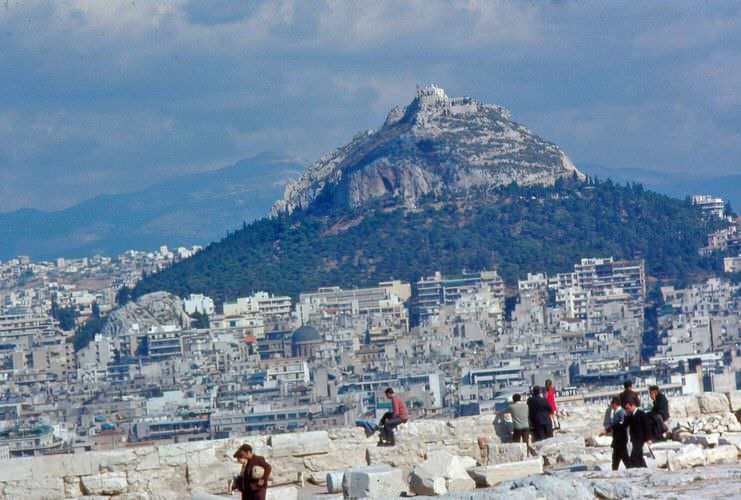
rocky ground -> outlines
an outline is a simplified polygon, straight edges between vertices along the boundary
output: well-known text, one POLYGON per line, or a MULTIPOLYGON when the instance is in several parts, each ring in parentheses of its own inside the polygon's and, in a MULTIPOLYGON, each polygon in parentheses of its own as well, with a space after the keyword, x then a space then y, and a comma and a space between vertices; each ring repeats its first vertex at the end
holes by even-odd
POLYGON ((605 408, 594 406, 573 407, 562 412, 562 431, 553 438, 534 444, 530 453, 523 444, 507 442, 508 423, 490 414, 450 420, 413 420, 399 429, 396 447, 376 447, 374 435, 368 438, 360 428, 350 428, 149 446, 77 454, 13 459, 2 462, 0 469, 0 498, 47 499, 78 498, 128 500, 159 500, 228 498, 228 482, 240 468, 230 456, 239 445, 248 441, 273 467, 269 500, 391 498, 408 496, 479 500, 484 498, 545 499, 695 498, 741 498, 741 426, 736 416, 741 410, 741 390, 728 395, 716 393, 670 398, 672 440, 652 445, 653 456, 648 458, 650 469, 610 472, 610 439, 598 437, 605 408))

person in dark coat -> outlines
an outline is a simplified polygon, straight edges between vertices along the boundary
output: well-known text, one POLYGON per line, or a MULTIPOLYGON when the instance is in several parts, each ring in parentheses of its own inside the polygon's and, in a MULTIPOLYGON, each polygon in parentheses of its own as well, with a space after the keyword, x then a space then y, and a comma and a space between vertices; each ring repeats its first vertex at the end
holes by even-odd
POLYGON ((643 448, 644 444, 652 444, 651 438, 650 419, 647 414, 638 407, 638 398, 633 398, 626 401, 623 406, 627 414, 626 422, 627 421, 632 449, 630 455, 630 468, 646 468, 647 466, 643 454, 643 448))
POLYGON ((623 384, 624 388, 623 392, 621 392, 619 396, 621 401, 621 405, 624 407, 627 401, 634 399, 637 401, 637 406, 641 407, 640 406, 640 399, 636 392, 632 389, 632 383, 630 380, 626 380, 623 384))
POLYGON ((666 397, 659 389, 657 385, 649 386, 649 392, 650 396, 653 401, 653 405, 651 410, 648 414, 651 420, 652 428, 652 434, 655 439, 663 439, 665 434, 668 430, 666 423, 669 418, 669 405, 666 397))
POLYGON ((532 388, 532 396, 528 398, 527 402, 529 413, 529 420, 532 431, 533 441, 539 441, 544 439, 553 437, 553 431, 551 417, 552 409, 550 404, 545 398, 541 396, 541 391, 539 385, 532 388))
POLYGON ((618 470, 621 461, 626 469, 630 466, 630 460, 627 447, 628 443, 628 432, 626 422, 627 412, 622 408, 619 396, 613 396, 611 403, 612 415, 609 423, 599 435, 603 436, 611 432, 612 436, 612 471, 618 470))
POLYGON ((254 454, 252 448, 249 444, 244 444, 234 453, 234 458, 242 465, 242 469, 239 475, 234 479, 233 488, 240 491, 242 500, 265 500, 268 486, 268 481, 271 471, 271 466, 267 463, 263 457, 254 454))

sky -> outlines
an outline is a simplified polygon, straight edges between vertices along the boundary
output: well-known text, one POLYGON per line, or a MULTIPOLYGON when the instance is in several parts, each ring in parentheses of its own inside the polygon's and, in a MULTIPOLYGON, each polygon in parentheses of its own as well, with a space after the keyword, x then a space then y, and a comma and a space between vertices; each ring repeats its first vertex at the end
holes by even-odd
POLYGON ((416 84, 435 83, 452 95, 467 95, 511 109, 514 119, 562 147, 575 163, 650 170, 672 176, 741 174, 741 1, 606 1, 396 0, 350 1, 274 0, 266 2, 230 0, 52 0, 0 0, 0 212, 29 207, 55 211, 99 194, 133 191, 178 175, 226 166, 240 159, 266 150, 310 161, 343 144, 361 130, 380 126, 389 110, 412 100, 416 84))

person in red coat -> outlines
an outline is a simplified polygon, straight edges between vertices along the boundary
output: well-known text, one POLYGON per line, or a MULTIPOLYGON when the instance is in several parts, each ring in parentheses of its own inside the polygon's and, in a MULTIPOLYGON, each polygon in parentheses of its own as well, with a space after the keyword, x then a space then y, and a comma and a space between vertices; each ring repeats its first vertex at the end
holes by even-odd
POLYGON ((263 457, 254 454, 252 448, 249 444, 244 444, 234 453, 234 458, 242 465, 242 469, 239 475, 234 480, 233 487, 241 492, 241 496, 242 500, 265 500, 268 486, 268 481, 271 471, 271 466, 267 463, 263 457))
POLYGON ((560 425, 558 419, 558 413, 556 401, 556 392, 551 379, 547 379, 545 382, 545 397, 549 403, 552 410, 550 415, 553 429, 559 429, 560 425))

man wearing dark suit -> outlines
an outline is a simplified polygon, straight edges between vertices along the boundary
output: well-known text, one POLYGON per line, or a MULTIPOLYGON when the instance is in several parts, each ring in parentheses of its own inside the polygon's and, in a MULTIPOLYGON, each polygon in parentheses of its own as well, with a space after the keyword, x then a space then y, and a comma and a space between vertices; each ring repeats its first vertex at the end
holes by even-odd
POLYGON ((539 441, 544 439, 553 437, 553 433, 551 417, 552 409, 548 400, 541 396, 541 391, 539 385, 532 388, 532 396, 528 398, 527 402, 529 413, 529 420, 532 430, 533 441, 539 441))
POLYGON ((665 434, 668 430, 666 423, 669 418, 669 405, 666 397, 659 389, 657 385, 649 386, 649 392, 650 396, 653 401, 653 406, 651 410, 648 414, 651 420, 653 437, 657 439, 663 439, 665 434))
POLYGON ((611 404, 612 414, 609 423, 599 435, 612 434, 612 470, 615 471, 619 469, 620 461, 627 468, 631 466, 627 448, 628 440, 628 433, 626 423, 626 411, 621 407, 619 395, 612 398, 611 404))
POLYGON ((630 455, 630 468, 646 468, 647 466, 643 454, 643 448, 644 444, 651 444, 651 437, 650 424, 648 415, 639 408, 637 398, 631 398, 626 401, 624 408, 627 414, 627 422, 632 448, 630 455))
POLYGON ((235 452, 234 457, 242 465, 242 469, 239 475, 234 479, 234 489, 240 490, 242 500, 265 500, 267 491, 268 480, 271 472, 271 466, 267 463, 263 457, 254 454, 252 448, 249 444, 244 444, 235 452))

